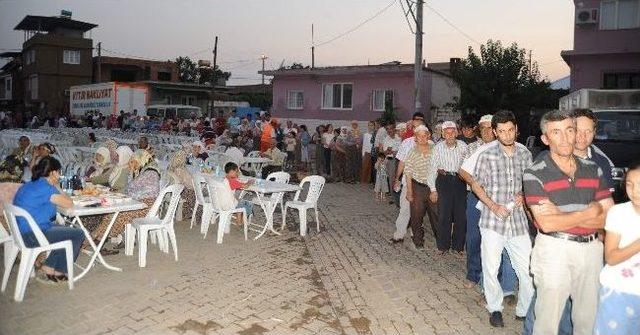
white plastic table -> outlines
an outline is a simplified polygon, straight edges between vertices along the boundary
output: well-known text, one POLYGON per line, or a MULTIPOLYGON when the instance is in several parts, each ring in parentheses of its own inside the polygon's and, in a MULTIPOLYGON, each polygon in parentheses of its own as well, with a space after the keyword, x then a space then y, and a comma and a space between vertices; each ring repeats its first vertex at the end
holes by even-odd
POLYGON ((73 279, 74 282, 82 278, 93 266, 98 259, 105 268, 114 271, 122 271, 122 269, 111 265, 105 261, 100 252, 120 212, 139 210, 148 207, 145 203, 134 200, 129 200, 121 203, 110 205, 104 205, 97 207, 84 207, 77 205, 66 209, 62 208, 58 208, 58 212, 64 216, 73 217, 71 224, 76 225, 82 230, 88 242, 93 250, 89 263, 80 274, 73 279), (113 214, 109 224, 100 240, 99 244, 96 246, 90 233, 83 224, 80 218, 81 216, 100 215, 103 214, 113 214))
POLYGON ((256 178, 261 178, 262 174, 262 170, 265 165, 272 162, 273 161, 269 158, 265 157, 244 157, 242 163, 245 164, 250 164, 250 165, 254 172, 256 178))
POLYGON ((297 185, 264 180, 255 178, 253 184, 245 188, 246 191, 255 192, 257 201, 265 213, 266 221, 264 227, 254 239, 258 239, 265 234, 268 229, 275 234, 279 235, 281 234, 274 229, 274 220, 273 216, 276 208, 280 201, 274 201, 264 194, 269 194, 291 192, 295 192, 302 189, 297 185))

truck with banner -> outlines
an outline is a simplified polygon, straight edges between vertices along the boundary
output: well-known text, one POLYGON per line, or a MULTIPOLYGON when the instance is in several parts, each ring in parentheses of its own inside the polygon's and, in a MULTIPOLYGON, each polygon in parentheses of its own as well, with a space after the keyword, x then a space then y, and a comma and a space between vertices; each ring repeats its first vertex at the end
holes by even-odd
POLYGON ((121 111, 132 112, 137 109, 138 115, 146 115, 146 107, 148 103, 148 86, 142 84, 115 82, 107 82, 87 85, 73 86, 70 89, 70 111, 72 115, 81 116, 85 115, 89 112, 97 112, 103 115, 117 114, 121 111))

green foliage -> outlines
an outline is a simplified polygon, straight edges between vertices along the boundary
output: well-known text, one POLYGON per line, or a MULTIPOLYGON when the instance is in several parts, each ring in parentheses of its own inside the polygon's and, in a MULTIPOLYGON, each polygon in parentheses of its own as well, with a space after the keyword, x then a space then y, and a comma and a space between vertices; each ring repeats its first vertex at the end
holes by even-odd
POLYGON ((393 107, 391 104, 387 104, 386 103, 384 112, 383 112, 378 120, 378 122, 382 125, 386 125, 395 123, 398 119, 395 112, 397 108, 393 107))
POLYGON ((474 52, 473 48, 469 47, 468 57, 452 70, 453 77, 460 87, 461 91, 461 96, 457 103, 456 108, 461 111, 480 115, 504 109, 513 111, 517 114, 527 113, 531 108, 552 108, 557 106, 557 101, 548 81, 542 80, 536 62, 530 63, 525 49, 520 49, 516 42, 505 48, 500 41, 489 40, 486 44, 481 46, 479 55, 474 52))
MULTIPOLYGON (((209 67, 198 67, 196 63, 188 57, 178 57, 175 62, 177 67, 180 81, 185 82, 203 84, 211 83, 213 80, 213 70, 209 67)), ((232 74, 229 72, 224 72, 216 65, 215 69, 216 79, 217 82, 223 81, 227 81, 232 74)))
POLYGON ((192 61, 189 57, 181 57, 176 58, 175 62, 177 67, 179 78, 181 82, 195 82, 197 77, 197 67, 196 63, 192 61))

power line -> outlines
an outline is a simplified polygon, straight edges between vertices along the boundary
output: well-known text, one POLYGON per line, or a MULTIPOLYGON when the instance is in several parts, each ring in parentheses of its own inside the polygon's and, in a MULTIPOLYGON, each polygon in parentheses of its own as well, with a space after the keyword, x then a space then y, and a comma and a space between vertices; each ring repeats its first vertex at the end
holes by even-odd
POLYGON ((444 16, 435 9, 426 3, 423 4, 430 9, 438 16, 449 25, 469 40, 479 45, 483 44, 479 42, 461 29, 459 28, 444 16))
POLYGON ((556 60, 540 64, 538 65, 543 66, 548 65, 560 62, 561 62, 565 61, 563 59, 560 59, 556 60))
MULTIPOLYGON (((409 8, 405 11, 403 3, 403 0, 399 0, 399 3, 401 8, 403 12, 403 15, 410 30, 412 34, 415 34, 415 32, 412 27, 408 17, 410 10, 409 12, 409 8)), ((406 5, 410 6, 412 5, 408 4, 406 5)))
POLYGON ((391 7, 397 0, 392 0, 390 3, 374 14, 374 15, 363 21, 354 27, 328 40, 324 42, 315 45, 316 47, 320 46, 325 45, 341 38, 355 31, 367 23, 379 16, 391 7))

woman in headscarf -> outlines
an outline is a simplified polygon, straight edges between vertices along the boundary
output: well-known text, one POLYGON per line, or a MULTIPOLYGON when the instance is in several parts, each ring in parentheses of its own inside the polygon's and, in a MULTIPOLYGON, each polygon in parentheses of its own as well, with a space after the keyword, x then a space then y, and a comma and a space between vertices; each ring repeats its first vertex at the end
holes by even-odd
POLYGON ((115 150, 117 159, 117 164, 112 167, 106 167, 101 174, 94 176, 90 179, 90 183, 108 186, 115 191, 123 191, 127 185, 128 179, 128 165, 133 153, 131 149, 127 146, 120 146, 115 150))
POLYGON ((316 131, 312 138, 312 142, 315 146, 315 175, 323 175, 325 171, 324 164, 324 148, 322 142, 322 138, 326 128, 322 125, 316 126, 316 131))
POLYGON ((184 186, 184 190, 182 194, 182 197, 185 201, 183 205, 183 218, 190 218, 194 214, 193 209, 195 202, 195 193, 193 187, 192 175, 186 167, 188 153, 183 150, 177 150, 171 157, 168 166, 168 171, 172 179, 180 183, 184 186))
MULTIPOLYGON (((144 217, 148 212, 159 193, 160 172, 155 161, 147 150, 137 150, 131 157, 128 162, 128 172, 131 177, 130 181, 124 190, 124 194, 135 200, 143 202, 147 205, 147 208, 134 211, 123 212, 119 214, 109 234, 109 238, 121 235, 126 224, 130 224, 133 219, 144 217)), ((98 238, 102 237, 111 220, 111 216, 103 216, 100 224, 93 233, 93 238, 98 238)), ((124 247, 124 238, 116 248, 124 247)), ((114 253, 106 251, 107 254, 114 253)))
POLYGON ((359 178, 359 172, 361 163, 360 146, 361 140, 359 131, 357 127, 357 122, 355 127, 349 130, 345 140, 343 141, 345 150, 345 182, 354 184, 359 178))
POLYGON ((332 162, 333 166, 332 166, 331 170, 333 174, 335 182, 340 182, 345 181, 345 173, 346 155, 347 151, 346 151, 348 131, 348 127, 342 127, 335 130, 336 136, 335 136, 333 145, 332 162))
POLYGON ((118 157, 117 150, 118 146, 116 141, 112 139, 107 139, 104 144, 107 149, 109 150, 110 156, 110 161, 112 162, 116 162, 118 161, 118 157))
POLYGON ((111 163, 109 150, 105 147, 99 147, 96 151, 93 160, 92 164, 87 170, 85 174, 85 178, 89 179, 100 175, 106 170, 111 168, 111 163))

